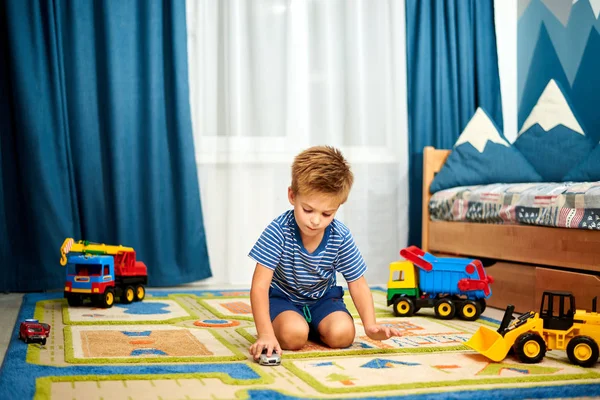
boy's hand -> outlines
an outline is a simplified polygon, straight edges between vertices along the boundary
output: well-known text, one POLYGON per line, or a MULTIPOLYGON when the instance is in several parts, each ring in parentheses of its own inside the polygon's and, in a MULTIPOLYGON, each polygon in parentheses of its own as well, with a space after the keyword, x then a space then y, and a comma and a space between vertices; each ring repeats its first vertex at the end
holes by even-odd
POLYGON ((267 356, 269 357, 275 352, 281 356, 282 352, 281 348, 275 336, 259 336, 256 342, 250 346, 249 351, 251 355, 253 355, 254 359, 258 360, 263 350, 263 349, 267 349, 267 356))
POLYGON ((393 336, 401 336, 401 332, 398 329, 386 326, 384 326, 377 324, 375 324, 365 328, 365 332, 370 339, 377 340, 384 340, 388 339, 393 336))

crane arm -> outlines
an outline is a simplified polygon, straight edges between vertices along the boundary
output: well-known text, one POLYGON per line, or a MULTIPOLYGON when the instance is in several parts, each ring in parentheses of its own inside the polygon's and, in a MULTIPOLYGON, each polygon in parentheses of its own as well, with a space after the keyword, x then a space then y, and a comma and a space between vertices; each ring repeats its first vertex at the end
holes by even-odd
POLYGON ((75 242, 73 238, 67 238, 63 243, 60 250, 61 254, 60 264, 64 266, 67 262, 67 258, 66 255, 70 252, 74 252, 88 254, 102 254, 115 255, 122 252, 134 252, 133 248, 120 245, 110 245, 95 243, 91 243, 87 241, 80 240, 75 242))

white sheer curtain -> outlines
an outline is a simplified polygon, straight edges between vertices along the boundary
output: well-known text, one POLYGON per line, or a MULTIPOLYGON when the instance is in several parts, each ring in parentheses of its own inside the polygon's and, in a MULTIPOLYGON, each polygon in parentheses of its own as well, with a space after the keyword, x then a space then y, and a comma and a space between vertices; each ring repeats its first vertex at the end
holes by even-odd
POLYGON ((291 161, 299 151, 312 145, 327 144, 339 147, 353 165, 355 184, 348 201, 336 216, 350 228, 369 267, 367 278, 371 284, 387 282, 389 263, 399 258, 398 251, 407 244, 408 211, 405 19, 404 1, 388 0, 368 1, 326 0, 187 0, 187 12, 190 97, 204 219, 214 283, 250 284, 254 264, 246 255, 268 222, 290 207, 287 198, 291 161))

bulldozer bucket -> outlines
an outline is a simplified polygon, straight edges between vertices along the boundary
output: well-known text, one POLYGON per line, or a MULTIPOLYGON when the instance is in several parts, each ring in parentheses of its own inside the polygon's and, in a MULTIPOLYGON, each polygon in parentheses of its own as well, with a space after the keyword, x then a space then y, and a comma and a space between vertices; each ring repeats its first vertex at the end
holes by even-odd
POLYGON ((491 360, 497 362, 502 361, 507 355, 512 344, 507 341, 500 333, 484 326, 480 326, 473 336, 465 344, 465 345, 485 356, 491 360))

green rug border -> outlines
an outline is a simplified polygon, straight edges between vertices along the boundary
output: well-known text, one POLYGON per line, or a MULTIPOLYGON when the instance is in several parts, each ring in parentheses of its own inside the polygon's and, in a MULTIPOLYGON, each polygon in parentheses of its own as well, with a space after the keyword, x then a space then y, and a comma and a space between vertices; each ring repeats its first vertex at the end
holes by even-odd
MULTIPOLYGON (((406 353, 413 354, 437 352, 448 352, 470 350, 466 345, 457 345, 455 346, 420 348, 379 349, 381 348, 365 349, 331 350, 310 352, 293 352, 287 351, 283 354, 282 359, 300 359, 324 356, 354 356, 380 354, 401 354, 406 353)), ((235 331, 251 343, 254 343, 256 339, 246 331, 247 327, 238 327, 235 331)))
MULTIPOLYGON (((159 321, 148 320, 124 322, 116 321, 70 321, 67 302, 65 298, 59 299, 41 300, 36 303, 34 317, 39 320, 44 320, 45 304, 60 304, 62 308, 63 323, 65 326, 63 331, 64 335, 65 362, 76 364, 114 364, 127 363, 160 362, 237 361, 247 360, 245 355, 221 336, 211 329, 196 327, 187 327, 197 329, 207 329, 217 340, 234 353, 234 356, 186 357, 173 357, 166 359, 157 357, 143 358, 125 358, 118 361, 110 358, 86 359, 78 359, 74 357, 72 346, 72 332, 69 326, 128 325, 161 325, 165 324, 174 325, 180 322, 201 318, 180 301, 180 297, 190 297, 200 305, 219 318, 252 322, 254 318, 245 316, 231 316, 223 314, 213 307, 205 302, 205 298, 193 293, 168 293, 163 296, 152 296, 150 300, 169 299, 174 301, 188 313, 189 317, 180 317, 159 321)), ((359 349, 336 351, 334 356, 346 356, 378 354, 392 354, 461 351, 470 349, 462 344, 457 346, 433 347, 422 349, 359 349)), ((57 365, 55 364, 40 363, 41 351, 40 346, 28 346, 26 361, 32 364, 41 365, 57 365)), ((332 355, 327 350, 307 353, 285 353, 283 358, 294 359, 300 359, 332 355)), ((246 331, 247 327, 240 327, 233 330, 250 343, 254 342, 255 338, 246 331)), ((453 329, 461 329, 452 324, 453 320, 443 320, 430 316, 419 316, 424 318, 433 319, 438 323, 453 329)), ((220 299, 232 299, 246 298, 250 296, 215 296, 209 298, 220 299)), ((477 319, 478 323, 494 327, 498 325, 483 319, 477 319)), ((371 291, 386 292, 379 288, 372 288, 371 291)), ((385 315, 390 318, 399 318, 392 315, 385 315)))
MULTIPOLYGON (((40 363, 41 349, 40 343, 35 345, 28 345, 26 352, 26 362, 29 363, 39 365, 45 365, 40 363)), ((47 303, 62 303, 63 299, 56 300, 52 299, 50 300, 43 300, 36 302, 33 318, 41 321, 45 321, 44 316, 44 308, 43 306, 47 303)), ((53 328, 51 327, 51 333, 53 328)))
MULTIPOLYGON (((196 295, 196 302, 213 314, 217 317, 227 320, 239 320, 253 322, 253 317, 240 315, 240 316, 225 315, 212 306, 204 301, 208 299, 205 299, 196 295)), ((222 296, 218 297, 213 297, 209 299, 230 299, 230 300, 242 298, 248 298, 250 297, 230 296, 222 296)))
MULTIPOLYGON (((290 361, 284 361, 281 365, 318 392, 324 394, 340 394, 367 393, 379 391, 385 392, 402 390, 425 389, 429 388, 433 390, 407 394, 398 394, 393 396, 407 396, 440 393, 444 393, 443 388, 470 385, 478 387, 462 389, 460 391, 478 391, 497 390, 497 387, 483 388, 478 386, 489 384, 499 384, 512 385, 505 388, 519 389, 523 387, 513 385, 520 383, 536 383, 553 381, 556 376, 543 376, 531 377, 525 380, 519 377, 491 379, 487 378, 479 380, 469 379, 454 381, 423 382, 402 384, 379 385, 347 388, 330 388, 322 384, 310 375, 297 367, 290 361)), ((51 399, 51 385, 55 382, 114 381, 173 379, 197 379, 216 378, 221 380, 224 384, 243 385, 257 385, 256 387, 242 389, 234 393, 237 399, 249 399, 248 391, 262 389, 258 385, 267 385, 274 383, 274 379, 271 375, 266 373, 254 363, 245 363, 259 375, 259 379, 233 379, 229 374, 221 372, 207 372, 172 374, 108 375, 96 376, 82 375, 41 377, 36 380, 36 392, 33 400, 51 399)), ((560 376, 560 382, 600 378, 600 373, 581 368, 587 373, 581 374, 571 374, 560 376)), ((264 389, 296 398, 316 399, 323 398, 313 395, 299 397, 299 394, 276 388, 263 387, 264 389)), ((574 384, 585 384, 590 382, 575 382, 574 384)))
MULTIPOLYGON (((197 302, 205 308, 216 316, 223 319, 232 319, 248 321, 254 322, 253 317, 249 316, 237 316, 227 315, 222 313, 206 302, 206 300, 217 299, 238 299, 243 298, 247 299, 251 296, 225 296, 211 297, 207 299, 194 294, 196 296, 197 302)), ((390 309, 389 313, 383 308, 378 308, 379 303, 375 303, 374 307, 375 309, 375 316, 383 318, 394 317, 393 313, 390 309), (379 313, 378 310, 382 310, 379 313)), ((360 318, 358 312, 351 312, 349 308, 349 311, 353 318, 360 318)), ((343 298, 351 298, 349 294, 345 294, 343 298)), ((371 291, 381 291, 378 289, 371 289, 371 291)))
MULTIPOLYGON (((401 384, 378 385, 346 388, 331 388, 324 385, 309 374, 293 364, 293 360, 282 364, 290 372, 316 390, 321 393, 330 394, 365 393, 370 392, 430 388, 458 387, 462 386, 471 385, 478 386, 486 384, 508 384, 521 382, 524 383, 535 383, 552 381, 556 380, 557 376, 535 376, 524 379, 520 377, 501 378, 495 379, 487 378, 478 380, 474 379, 453 380, 432 382, 420 382, 401 384)), ((576 367, 586 372, 582 374, 568 374, 560 376, 560 382, 565 381, 589 379, 596 379, 600 378, 600 373, 596 372, 580 367, 576 367)), ((572 366, 573 365, 558 361, 564 364, 572 366)), ((515 364, 510 364, 513 368, 515 364)), ((497 388, 489 388, 490 390, 497 388)))
MULTIPOLYGON (((186 379, 206 379, 213 378, 220 379, 224 384, 233 385, 268 385, 274 383, 274 378, 265 372, 255 364, 247 364, 251 369, 259 375, 259 379, 238 379, 232 378, 229 374, 222 372, 207 372, 168 374, 150 374, 128 375, 117 374, 113 375, 81 375, 59 376, 55 375, 42 377, 36 379, 36 383, 34 400, 48 400, 52 398, 51 393, 51 384, 57 382, 69 382, 73 383, 77 382, 94 381, 120 381, 165 379, 169 380, 186 379)), ((243 399, 240 395, 245 393, 247 398, 249 397, 247 393, 249 389, 244 389, 235 393, 238 398, 243 399)))
MULTIPOLYGON (((187 296, 184 294, 175 294, 172 296, 164 296, 174 301, 188 313, 189 317, 177 317, 159 321, 150 320, 128 321, 84 321, 71 321, 68 311, 69 308, 66 299, 48 300, 49 301, 62 302, 63 306, 62 311, 63 321, 63 325, 140 325, 174 324, 176 323, 199 318, 197 314, 192 311, 185 305, 181 303, 177 297, 187 296)), ((154 299, 146 299, 142 301, 154 301, 154 299)), ((37 304, 36 306, 36 312, 37 310, 37 304)))
MULTIPOLYGON (((433 319, 441 325, 454 329, 460 330, 461 329, 459 326, 453 325, 453 322, 456 321, 455 319, 445 320, 430 316, 418 315, 413 315, 416 317, 421 317, 426 318, 433 319)), ((458 320, 464 322, 474 322, 491 327, 495 328, 499 327, 499 324, 483 319, 479 318, 478 320, 472 321, 458 320)), ((463 332, 471 334, 471 332, 463 332)), ((479 328, 477 327, 475 331, 479 328)))
POLYGON ((65 362, 73 364, 107 364, 111 365, 122 364, 132 364, 155 363, 161 364, 165 363, 202 362, 237 361, 247 360, 249 358, 215 331, 210 329, 205 329, 227 348, 235 354, 231 356, 186 357, 146 357, 142 358, 136 357, 129 357, 116 359, 110 358, 95 358, 85 359, 75 358, 73 347, 72 331, 70 326, 65 326, 64 333, 65 362))

